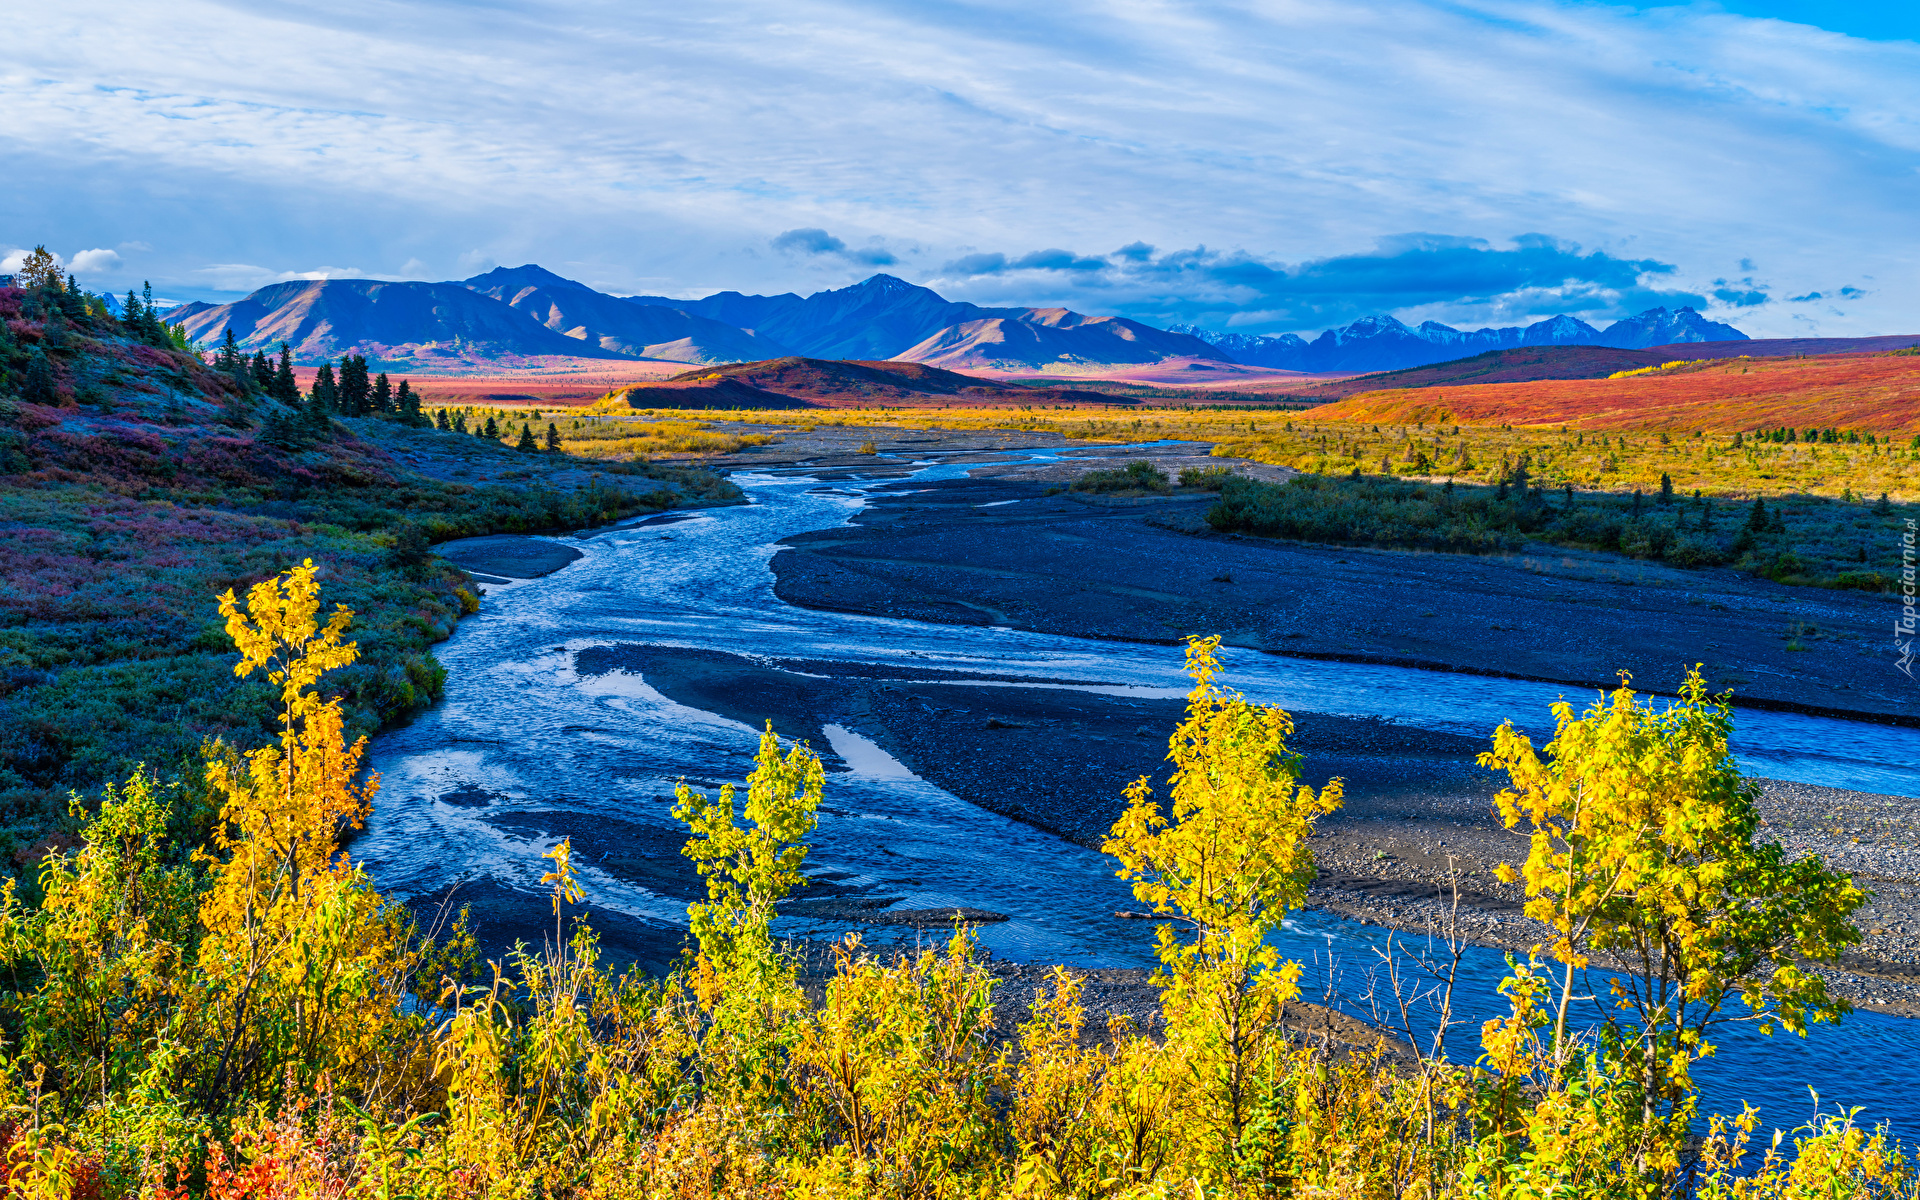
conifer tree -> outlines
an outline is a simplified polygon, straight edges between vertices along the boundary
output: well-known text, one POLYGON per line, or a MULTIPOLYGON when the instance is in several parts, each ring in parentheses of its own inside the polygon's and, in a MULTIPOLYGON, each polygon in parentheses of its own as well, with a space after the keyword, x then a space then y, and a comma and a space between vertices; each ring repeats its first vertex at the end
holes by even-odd
MULTIPOLYGON (((452 431, 463 435, 467 433, 466 416, 465 412, 456 412, 452 419, 451 427, 452 431)), ((444 416, 444 409, 441 414, 444 416)))
POLYGON ((263 393, 271 395, 273 391, 274 375, 273 366, 263 351, 256 351, 251 361, 252 376, 257 390, 263 393))
POLYGON ((293 371, 289 344, 283 340, 280 350, 278 365, 275 372, 271 393, 275 399, 290 405, 298 405, 300 398, 300 391, 293 371))
POLYGON ((370 403, 371 411, 377 414, 383 414, 395 411, 394 399, 389 378, 385 372, 381 372, 374 381, 370 403))
POLYGON ((421 412, 421 400, 419 394, 411 389, 409 382, 403 379, 400 383, 396 399, 398 410, 408 427, 422 427, 428 423, 421 412))
POLYGON ((518 450, 528 452, 536 451, 538 446, 531 432, 529 423, 523 422, 521 431, 515 447, 518 450))
POLYGON ((23 397, 30 403, 48 405, 57 403, 54 378, 50 364, 43 350, 36 346, 30 356, 22 386, 23 397))
POLYGON ((367 365, 363 356, 343 355, 336 387, 335 411, 345 416, 360 417, 368 414, 370 401, 370 388, 367 373, 367 365))
POLYGON ((1768 515, 1762 498, 1756 497, 1753 508, 1746 526, 1747 530, 1755 532, 1764 532, 1768 526, 1768 515))
POLYGON ((310 393, 309 410, 322 420, 333 413, 339 411, 340 394, 331 363, 322 362, 310 393))
POLYGON ((559 453, 561 448, 560 439, 556 424, 550 422, 545 435, 545 447, 548 453, 559 453))
POLYGON ((485 423, 482 435, 490 440, 498 441, 500 437, 499 431, 494 418, 490 414, 485 423))
POLYGON ((447 432, 452 432, 452 425, 448 418, 446 410, 442 408, 437 411, 433 426, 440 431, 447 432))
POLYGON ((1661 488, 1658 502, 1663 506, 1671 505, 1673 497, 1673 487, 1671 478, 1669 474, 1663 473, 1661 477, 1661 488))

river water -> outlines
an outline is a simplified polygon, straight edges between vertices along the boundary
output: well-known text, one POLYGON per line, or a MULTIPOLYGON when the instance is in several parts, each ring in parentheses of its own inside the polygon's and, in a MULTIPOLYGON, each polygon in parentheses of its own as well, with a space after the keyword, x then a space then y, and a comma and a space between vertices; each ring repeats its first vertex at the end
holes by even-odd
MULTIPOLYGON (((573 656, 587 647, 632 643, 1099 681, 1104 694, 1156 698, 1184 694, 1180 650, 978 627, 946 626, 794 608, 775 598, 768 563, 782 537, 844 523, 863 503, 856 484, 825 490, 812 478, 734 475, 754 502, 670 525, 617 527, 577 545, 586 556, 553 576, 490 588, 485 607, 437 651, 450 673, 445 701, 411 725, 377 739, 370 758, 384 778, 367 831, 355 847, 384 889, 401 896, 433 892, 451 879, 487 877, 535 892, 552 841, 496 828, 482 816, 562 809, 666 828, 676 780, 707 790, 750 771, 757 730, 668 700, 637 674, 577 674, 573 656), (440 799, 474 788, 496 797, 485 811, 440 799)), ((829 727, 827 794, 807 866, 903 898, 899 908, 974 907, 1009 914, 1010 920, 980 927, 979 941, 1001 958, 1092 966, 1151 966, 1152 923, 1111 919, 1113 910, 1138 906, 1105 857, 962 801, 916 777, 855 731, 829 727)), ((1761 1105, 1768 1123, 1792 1128, 1810 1112, 1809 1084, 1827 1104, 1866 1105, 1866 1116, 1920 1134, 1920 1023, 1859 1012, 1837 1027, 1817 1027, 1808 1039, 1759 1037, 1740 1025, 1717 1038, 1722 1053, 1699 1074, 1708 1107, 1737 1112, 1741 1098, 1761 1105)), ((1481 738, 1506 719, 1535 734, 1552 729, 1547 705, 1564 694, 1582 706, 1593 695, 1549 685, 1368 665, 1297 660, 1226 649, 1227 681, 1254 699, 1298 711, 1377 716, 1481 738)), ((1920 731, 1742 709, 1735 749, 1751 774, 1890 794, 1915 795, 1920 731)), ((1310 910, 1290 919, 1279 944, 1307 965, 1306 996, 1316 999, 1333 977, 1352 1008, 1385 931, 1310 910)), ((1477 1053, 1477 1023, 1503 1010, 1493 989, 1507 969, 1499 952, 1471 950, 1455 1003, 1467 1025, 1448 1044, 1456 1058, 1477 1053)), ((684 925, 684 906, 585 865, 590 903, 665 924, 684 925)), ((782 919, 781 933, 838 936, 847 924, 782 919)), ((921 464, 920 481, 964 476, 965 465, 921 464)))

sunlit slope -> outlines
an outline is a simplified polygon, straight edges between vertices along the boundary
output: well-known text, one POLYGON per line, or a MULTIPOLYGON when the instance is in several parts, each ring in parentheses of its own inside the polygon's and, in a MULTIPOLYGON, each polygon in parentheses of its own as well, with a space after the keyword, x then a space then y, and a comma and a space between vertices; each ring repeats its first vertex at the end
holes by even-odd
POLYGON ((1778 427, 1832 427, 1884 433, 1920 432, 1920 356, 1876 353, 1794 358, 1716 360, 1615 379, 1537 381, 1368 392, 1310 410, 1316 420, 1390 423, 1560 425, 1589 429, 1617 429, 1734 431, 1778 427))

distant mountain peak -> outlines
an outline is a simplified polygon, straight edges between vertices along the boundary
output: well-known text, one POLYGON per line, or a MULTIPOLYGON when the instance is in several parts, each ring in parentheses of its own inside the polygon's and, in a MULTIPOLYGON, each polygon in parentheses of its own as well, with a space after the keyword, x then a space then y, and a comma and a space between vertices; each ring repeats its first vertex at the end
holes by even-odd
POLYGON ((1246 364, 1316 372, 1375 371, 1404 369, 1470 356, 1477 352, 1520 347, 1590 345, 1635 349, 1674 343, 1746 339, 1746 335, 1730 326, 1708 320, 1687 306, 1676 310, 1655 308, 1617 322, 1602 331, 1581 320, 1562 313, 1524 327, 1484 328, 1468 333, 1429 319, 1413 329, 1387 313, 1363 316, 1346 325, 1327 329, 1310 343, 1290 334, 1283 337, 1212 332, 1189 326, 1173 326, 1176 332, 1190 332, 1246 364))
POLYGON ((524 264, 518 267, 497 267, 490 271, 457 282, 475 291, 482 291, 497 287, 561 287, 584 291, 593 291, 587 285, 567 279, 536 264, 524 264))

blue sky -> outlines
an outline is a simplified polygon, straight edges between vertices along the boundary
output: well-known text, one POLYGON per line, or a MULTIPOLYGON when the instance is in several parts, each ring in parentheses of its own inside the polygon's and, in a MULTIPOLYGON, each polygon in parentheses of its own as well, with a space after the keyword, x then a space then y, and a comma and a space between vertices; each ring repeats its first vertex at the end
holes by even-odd
POLYGON ((1693 304, 1758 336, 1920 333, 1920 5, 1747 0, 1674 6, 1539 0, 1053 0, 730 0, 708 5, 340 0, 326 5, 179 0, 164 6, 72 0, 16 11, 0 78, 7 170, 0 179, 0 253, 45 241, 98 289, 152 282, 163 296, 224 299, 279 279, 318 276, 447 279, 531 261, 617 294, 821 290, 884 270, 982 304, 1043 304, 1262 332, 1308 332, 1377 311, 1471 328, 1571 313, 1598 324, 1655 304, 1693 304))

